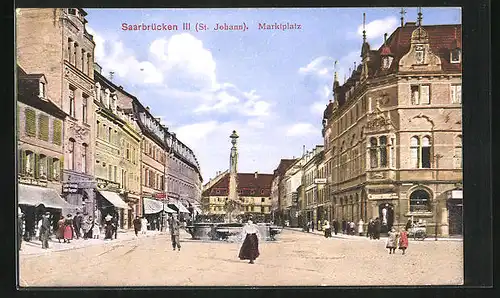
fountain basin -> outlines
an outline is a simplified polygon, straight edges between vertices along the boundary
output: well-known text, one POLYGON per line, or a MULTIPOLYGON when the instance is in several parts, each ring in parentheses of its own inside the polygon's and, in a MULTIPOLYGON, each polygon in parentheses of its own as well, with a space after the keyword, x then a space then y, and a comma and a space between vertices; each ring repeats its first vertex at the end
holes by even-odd
MULTIPOLYGON (((240 223, 196 223, 191 226, 186 227, 186 229, 191 235, 193 240, 214 240, 234 242, 241 241, 241 235, 244 224, 240 223)), ((281 230, 278 226, 262 223, 258 223, 257 227, 263 241, 272 241, 276 240, 276 235, 281 234, 281 230)))

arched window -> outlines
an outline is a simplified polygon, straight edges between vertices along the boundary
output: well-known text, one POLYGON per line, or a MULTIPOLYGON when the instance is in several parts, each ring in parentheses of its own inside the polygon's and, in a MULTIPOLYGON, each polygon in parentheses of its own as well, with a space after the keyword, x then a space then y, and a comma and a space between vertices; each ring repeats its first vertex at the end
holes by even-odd
POLYGON ((71 170, 75 170, 75 140, 72 138, 70 138, 69 141, 69 158, 68 163, 70 171, 71 170))
POLYGON ((421 167, 424 168, 430 168, 431 166, 431 145, 430 138, 427 136, 426 136, 422 138, 422 147, 421 149, 422 163, 421 167))
POLYGON ((382 136, 379 138, 379 142, 380 160, 380 166, 383 167, 387 167, 387 138, 386 136, 382 136))
POLYGON ((411 138, 410 145, 410 154, 411 166, 417 168, 419 168, 420 162, 420 142, 418 137, 415 136, 411 138))
POLYGON ((462 156, 462 136, 460 135, 455 138, 454 151, 454 167, 458 169, 462 168, 463 167, 462 156))
POLYGON ((370 156, 370 167, 373 168, 377 168, 378 166, 378 155, 377 151, 378 147, 377 139, 375 137, 371 137, 373 138, 370 138, 370 150, 369 148, 370 156))
POLYGON ((427 212, 431 211, 430 208, 430 196, 428 192, 424 190, 416 190, 410 194, 410 212, 427 212))
POLYGON ((82 158, 81 156, 82 171, 83 173, 87 173, 87 155, 88 145, 85 143, 83 143, 82 146, 82 158))

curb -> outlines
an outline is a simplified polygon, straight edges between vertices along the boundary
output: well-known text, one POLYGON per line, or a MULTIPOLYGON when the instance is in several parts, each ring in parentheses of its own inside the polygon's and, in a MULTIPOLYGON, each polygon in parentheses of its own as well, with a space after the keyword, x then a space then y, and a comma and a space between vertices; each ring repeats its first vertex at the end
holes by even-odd
MULTIPOLYGON (((121 239, 118 241, 114 240, 108 241, 101 240, 103 241, 100 243, 91 244, 82 246, 74 247, 68 247, 55 250, 51 250, 50 247, 48 250, 44 250, 40 248, 39 248, 41 251, 26 253, 19 252, 19 256, 30 256, 43 255, 47 254, 54 253, 71 250, 77 250, 89 247, 98 246, 102 245, 106 246, 114 244, 117 245, 121 243, 133 241, 137 240, 137 238, 131 238, 129 239, 121 239)), ((147 238, 159 236, 164 235, 162 234, 154 234, 150 235, 146 235, 147 238)))

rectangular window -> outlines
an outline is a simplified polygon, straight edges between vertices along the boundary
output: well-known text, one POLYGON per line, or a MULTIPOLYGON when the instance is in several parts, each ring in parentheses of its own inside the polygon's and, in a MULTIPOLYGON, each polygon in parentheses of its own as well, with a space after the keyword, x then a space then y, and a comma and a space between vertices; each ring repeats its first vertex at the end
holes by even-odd
POLYGON ((122 168, 121 170, 121 182, 122 188, 125 188, 125 172, 122 168))
POLYGON ((114 166, 113 176, 113 180, 114 182, 118 182, 117 179, 117 166, 114 166))
POLYGON ((69 164, 70 170, 75 170, 75 140, 71 139, 70 138, 69 145, 69 154, 70 152, 69 158, 70 156, 69 164))
POLYGON ((49 140, 49 117, 46 115, 40 114, 38 118, 38 137, 40 140, 47 141, 49 140))
POLYGON ((430 86, 428 85, 412 85, 411 88, 411 104, 415 105, 424 104, 430 104, 430 86))
POLYGON ((88 101, 88 96, 84 94, 83 93, 82 100, 82 119, 83 123, 87 124, 88 123, 87 121, 88 109, 87 111, 88 105, 87 107, 88 101))
POLYGON ((431 168, 431 156, 430 151, 431 147, 427 146, 423 146, 425 147, 422 147, 422 168, 431 168))
POLYGON ((54 119, 53 122, 53 129, 52 138, 52 142, 57 145, 61 145, 62 137, 62 122, 59 120, 54 119))
POLYGON ((128 142, 126 145, 126 159, 130 161, 130 145, 128 142))
POLYGON ((112 181, 112 167, 110 164, 108 167, 108 180, 111 181, 112 181))
POLYGON ((101 134, 100 131, 101 133, 100 129, 101 129, 100 125, 100 121, 97 120, 96 123, 96 137, 99 138, 101 134))
POLYGON ((85 51, 83 48, 81 51, 81 71, 84 72, 85 72, 85 55, 86 57, 85 51))
POLYGON ((108 129, 108 143, 111 143, 112 141, 112 129, 110 126, 108 129))
POLYGON ((461 85, 457 84, 458 85, 451 85, 451 103, 457 104, 461 104, 461 85))
POLYGON ((70 87, 69 90, 69 113, 71 117, 75 118, 75 89, 72 87, 70 87))

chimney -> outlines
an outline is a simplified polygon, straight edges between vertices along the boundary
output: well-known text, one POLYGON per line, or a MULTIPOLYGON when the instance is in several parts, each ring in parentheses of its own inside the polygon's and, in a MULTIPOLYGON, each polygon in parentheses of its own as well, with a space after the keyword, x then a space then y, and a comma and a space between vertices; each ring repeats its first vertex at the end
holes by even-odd
POLYGON ((254 174, 254 178, 257 179, 258 175, 258 174, 257 170, 254 174))
POLYGON ((146 109, 149 113, 150 109, 149 106, 146 106, 146 109))

